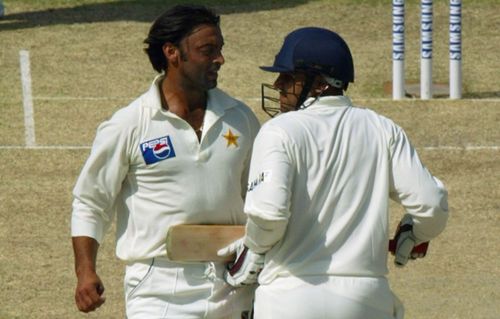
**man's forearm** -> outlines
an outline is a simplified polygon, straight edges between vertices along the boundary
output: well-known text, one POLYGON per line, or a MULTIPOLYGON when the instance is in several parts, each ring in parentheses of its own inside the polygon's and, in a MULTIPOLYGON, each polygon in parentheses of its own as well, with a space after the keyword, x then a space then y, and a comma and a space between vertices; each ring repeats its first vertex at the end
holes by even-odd
POLYGON ((97 252, 99 247, 99 243, 94 238, 82 236, 77 237, 72 237, 72 241, 74 253, 75 263, 75 271, 77 275, 89 271, 96 272, 96 266, 97 252))

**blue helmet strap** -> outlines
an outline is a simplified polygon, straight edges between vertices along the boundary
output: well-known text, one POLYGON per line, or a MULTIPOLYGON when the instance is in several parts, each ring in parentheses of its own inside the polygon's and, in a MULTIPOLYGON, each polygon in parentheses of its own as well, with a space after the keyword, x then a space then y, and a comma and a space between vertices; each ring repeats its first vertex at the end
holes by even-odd
POLYGON ((307 75, 306 73, 306 78, 304 83, 303 88, 298 99, 297 104, 295 107, 298 110, 305 101, 306 100, 311 89, 316 76, 314 73, 308 73, 307 75))

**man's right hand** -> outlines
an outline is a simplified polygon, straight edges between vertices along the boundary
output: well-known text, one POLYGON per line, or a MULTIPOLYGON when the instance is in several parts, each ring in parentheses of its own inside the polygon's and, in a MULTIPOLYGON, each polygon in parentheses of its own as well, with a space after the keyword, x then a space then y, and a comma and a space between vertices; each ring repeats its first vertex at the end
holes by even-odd
POLYGON ((72 241, 75 259, 75 271, 78 281, 75 293, 75 301, 79 310, 86 313, 93 311, 102 305, 106 301, 103 295, 104 291, 104 287, 101 280, 96 272, 96 259, 99 243, 94 238, 83 236, 72 237, 72 241))
POLYGON ((77 286, 75 292, 75 301, 77 306, 80 311, 87 313, 95 310, 101 306, 105 302, 105 298, 103 295, 104 291, 104 287, 101 280, 95 272, 89 272, 84 274, 80 274, 78 277, 78 281, 77 286))
POLYGON ((234 287, 240 287, 257 283, 259 275, 264 265, 264 254, 258 254, 252 251, 243 244, 243 237, 216 252, 220 256, 227 256, 236 253, 236 260, 228 265, 224 275, 225 281, 230 285, 234 287))
POLYGON ((404 267, 411 258, 412 260, 425 257, 428 248, 429 242, 423 242, 418 240, 413 234, 413 221, 410 215, 405 215, 402 219, 397 228, 394 239, 389 241, 389 250, 395 257, 394 263, 398 267, 404 267))

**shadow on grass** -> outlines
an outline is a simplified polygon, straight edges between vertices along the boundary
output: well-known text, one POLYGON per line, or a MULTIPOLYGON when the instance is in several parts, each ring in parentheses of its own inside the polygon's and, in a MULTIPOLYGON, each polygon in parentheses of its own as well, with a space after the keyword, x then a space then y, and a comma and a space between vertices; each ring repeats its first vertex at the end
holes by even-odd
POLYGON ((290 0, 286 1, 274 0, 233 0, 189 1, 164 1, 130 0, 126 1, 86 4, 64 8, 53 8, 37 11, 15 13, 9 14, 7 7, 6 11, 6 15, 0 19, 0 31, 22 29, 54 25, 120 21, 128 21, 151 22, 160 14, 170 6, 177 4, 190 3, 205 5, 214 8, 217 13, 222 15, 236 13, 253 12, 293 7, 315 0, 290 0))
POLYGON ((500 99, 500 91, 491 91, 487 92, 467 92, 462 94, 463 99, 464 98, 475 99, 493 99, 497 98, 500 99))

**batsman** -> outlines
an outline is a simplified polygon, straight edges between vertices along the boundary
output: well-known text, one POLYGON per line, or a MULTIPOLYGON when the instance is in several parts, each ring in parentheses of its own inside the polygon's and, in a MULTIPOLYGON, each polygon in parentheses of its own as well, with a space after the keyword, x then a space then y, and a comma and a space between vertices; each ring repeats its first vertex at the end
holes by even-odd
POLYGON ((346 42, 336 33, 323 28, 307 27, 298 29, 288 34, 272 65, 260 68, 278 74, 274 85, 262 85, 262 106, 267 113, 274 117, 263 125, 254 142, 245 207, 247 218, 245 237, 218 251, 221 256, 237 251, 237 260, 226 273, 226 281, 233 286, 244 286, 259 281, 255 295, 254 314, 255 319, 267 318, 328 319, 404 318, 404 308, 388 284, 389 198, 401 204, 405 211, 393 243, 396 265, 403 266, 411 259, 424 256, 427 245, 417 246, 431 240, 443 231, 448 218, 447 192, 442 182, 431 174, 422 162, 403 129, 391 120, 370 110, 354 106, 345 93, 354 78, 353 58, 346 42), (279 103, 274 107, 268 105, 272 101, 279 103))

